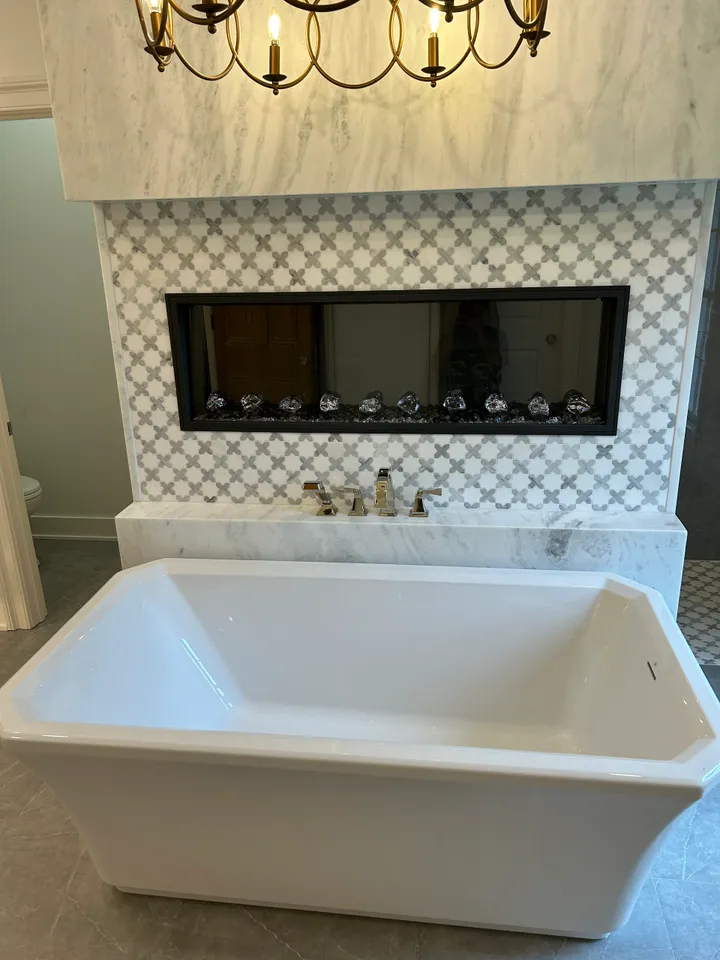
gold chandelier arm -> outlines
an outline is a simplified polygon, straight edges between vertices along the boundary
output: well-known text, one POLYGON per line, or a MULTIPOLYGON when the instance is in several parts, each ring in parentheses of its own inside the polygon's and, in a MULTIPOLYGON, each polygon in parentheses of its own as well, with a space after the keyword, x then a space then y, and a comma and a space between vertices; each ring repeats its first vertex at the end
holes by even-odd
POLYGON ((216 81, 222 79, 229 74, 235 63, 235 56, 234 52, 239 44, 240 30, 239 18, 236 11, 234 14, 235 38, 235 44, 233 45, 230 33, 230 20, 226 20, 226 28, 228 43, 231 50, 231 54, 230 59, 226 67, 220 72, 214 75, 207 75, 194 68, 183 55, 179 48, 175 45, 175 53, 180 61, 192 74, 200 79, 207 81, 216 81))
MULTIPOLYGON (((307 66, 297 77, 290 81, 286 82, 281 82, 276 84, 266 81, 249 70, 242 61, 239 55, 239 29, 236 33, 236 41, 234 47, 231 40, 228 27, 227 26, 228 42, 230 44, 233 56, 233 62, 236 63, 247 77, 260 86, 273 90, 288 89, 295 86, 304 80, 310 72, 313 66, 312 58, 307 66)), ((319 25, 317 25, 317 55, 320 51, 321 41, 321 35, 319 25)), ((308 19, 314 15, 309 14, 308 19)), ((306 36, 308 35, 308 31, 306 27, 306 36)))
POLYGON ((227 21, 236 14, 239 8, 246 0, 231 0, 227 10, 216 16, 210 17, 200 17, 190 13, 182 8, 176 0, 167 0, 177 14, 187 21, 198 25, 205 26, 213 25, 223 21, 227 21))
POLYGON ((477 52, 474 41, 471 41, 471 47, 474 58, 481 66, 487 69, 492 70, 498 69, 504 66, 512 60, 522 45, 524 37, 519 37, 511 51, 503 60, 493 63, 485 61, 477 52))
MULTIPOLYGON (((310 40, 310 24, 314 19, 318 38, 320 37, 320 28, 316 13, 312 12, 308 16, 306 24, 306 43, 311 63, 326 80, 343 89, 351 89, 355 90, 366 88, 380 81, 388 74, 395 64, 396 60, 393 56, 387 66, 378 74, 370 80, 356 83, 351 83, 338 80, 326 71, 320 64, 318 60, 320 46, 318 40, 318 50, 314 54, 310 40)), ((400 37, 400 50, 404 41, 404 30, 402 18, 398 5, 399 0, 390 0, 391 5, 390 22, 390 28, 392 32, 392 22, 396 12, 399 19, 400 37)))
POLYGON ((356 4, 360 0, 334 0, 334 2, 322 4, 317 0, 284 0, 289 5, 305 12, 318 13, 333 12, 346 9, 356 4))
MULTIPOLYGON (((438 82, 448 77, 461 67, 474 49, 473 45, 479 31, 479 4, 467 9, 467 19, 469 43, 467 48, 455 64, 441 73, 433 75, 423 75, 416 73, 406 66, 400 58, 401 46, 395 47, 394 38, 392 30, 392 18, 389 37, 394 59, 406 75, 421 82, 429 83, 438 82), (471 19, 474 11, 475 17, 475 25, 471 30, 471 19)), ((394 6, 398 6, 399 0, 395 0, 394 6)))
POLYGON ((520 36, 507 56, 496 62, 485 61, 478 52, 476 45, 479 32, 479 9, 484 0, 420 0, 424 5, 447 14, 447 19, 460 12, 467 12, 467 48, 453 65, 446 69, 438 65, 438 37, 434 33, 428 41, 428 65, 422 68, 422 73, 415 72, 401 59, 405 38, 405 26, 399 0, 388 0, 391 9, 387 29, 392 58, 381 71, 370 79, 356 83, 342 81, 333 76, 320 63, 322 36, 318 13, 342 10, 355 5, 360 0, 284 0, 292 7, 307 11, 305 38, 309 62, 299 75, 290 81, 280 82, 279 58, 271 55, 280 51, 271 46, 269 79, 256 76, 240 59, 240 25, 238 10, 246 0, 197 0, 200 11, 222 10, 215 16, 195 16, 180 5, 180 0, 156 0, 147 21, 144 0, 135 0, 137 13, 146 43, 145 51, 150 53, 162 72, 176 55, 185 68, 197 78, 211 82, 220 80, 227 76, 236 63, 248 78, 258 85, 277 92, 298 85, 315 68, 324 79, 336 86, 348 90, 361 90, 374 85, 386 77, 396 64, 407 77, 433 85, 455 73, 471 56, 485 69, 495 70, 509 64, 526 40, 532 57, 536 56, 539 42, 549 35, 544 26, 549 0, 523 0, 523 14, 533 19, 524 20, 515 8, 515 0, 504 0, 506 8, 512 19, 521 30, 520 36), (231 56, 224 68, 215 74, 206 74, 194 67, 175 44, 174 31, 174 13, 188 22, 205 27, 214 34, 218 22, 225 21, 227 41, 231 56))
POLYGON ((438 9, 442 13, 455 15, 464 12, 468 12, 479 7, 483 0, 469 0, 469 2, 458 4, 453 0, 420 0, 426 7, 438 9))
POLYGON ((505 0, 506 7, 510 15, 518 27, 523 31, 532 29, 540 25, 544 18, 547 10, 548 0, 541 0, 538 11, 534 19, 526 21, 516 12, 512 0, 505 0))

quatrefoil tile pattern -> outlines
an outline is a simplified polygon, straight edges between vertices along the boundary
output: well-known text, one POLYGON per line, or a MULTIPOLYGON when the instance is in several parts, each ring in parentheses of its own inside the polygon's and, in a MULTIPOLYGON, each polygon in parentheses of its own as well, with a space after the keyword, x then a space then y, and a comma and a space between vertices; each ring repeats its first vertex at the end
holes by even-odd
POLYGON ((242 502, 299 502, 301 480, 316 477, 331 486, 358 483, 367 488, 380 465, 392 468, 398 498, 409 503, 416 488, 430 483, 446 490, 440 504, 462 503, 465 507, 657 510, 665 506, 702 205, 702 184, 686 183, 410 194, 112 203, 102 205, 105 233, 99 240, 110 274, 121 349, 117 362, 126 381, 129 420, 140 494, 146 500, 242 502), (617 437, 573 437, 206 433, 180 431, 164 298, 165 292, 321 291, 631 284, 631 300, 617 437))

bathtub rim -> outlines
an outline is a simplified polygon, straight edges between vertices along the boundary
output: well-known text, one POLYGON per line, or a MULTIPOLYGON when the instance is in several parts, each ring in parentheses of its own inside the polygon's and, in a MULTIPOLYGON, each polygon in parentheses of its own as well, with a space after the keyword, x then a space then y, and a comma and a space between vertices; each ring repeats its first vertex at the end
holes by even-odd
POLYGON ((341 772, 460 780, 475 780, 486 775, 661 788, 683 787, 695 792, 698 798, 720 779, 720 704, 662 597, 656 590, 615 574, 595 572, 300 561, 160 559, 118 572, 82 607, 0 688, 0 740, 20 754, 62 750, 76 754, 132 757, 142 759, 330 770, 341 772), (316 578, 407 580, 438 582, 569 585, 611 590, 622 595, 644 594, 715 736, 696 741, 685 753, 669 761, 491 748, 395 743, 225 731, 199 731, 140 726, 36 721, 25 717, 12 699, 16 689, 82 622, 90 611, 107 604, 109 597, 124 593, 140 580, 171 574, 207 575, 300 576, 316 578))

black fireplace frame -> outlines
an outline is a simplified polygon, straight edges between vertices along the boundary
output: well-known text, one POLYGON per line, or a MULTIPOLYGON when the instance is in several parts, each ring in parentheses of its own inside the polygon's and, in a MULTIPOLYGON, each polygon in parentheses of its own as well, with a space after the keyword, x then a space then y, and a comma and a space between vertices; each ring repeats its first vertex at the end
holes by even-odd
POLYGON ((307 291, 260 293, 174 293, 165 295, 177 396, 180 428, 185 431, 227 432, 318 433, 457 434, 538 435, 544 436, 571 435, 614 436, 617 432, 630 295, 629 285, 611 286, 566 286, 401 290, 348 291, 340 292, 307 291), (181 326, 180 307, 204 305, 323 303, 427 302, 431 301, 484 300, 508 300, 599 299, 614 306, 606 356, 607 400, 605 423, 551 423, 544 421, 512 422, 467 422, 462 420, 442 422, 391 422, 370 420, 236 419, 218 419, 210 417, 193 417, 189 368, 181 326))

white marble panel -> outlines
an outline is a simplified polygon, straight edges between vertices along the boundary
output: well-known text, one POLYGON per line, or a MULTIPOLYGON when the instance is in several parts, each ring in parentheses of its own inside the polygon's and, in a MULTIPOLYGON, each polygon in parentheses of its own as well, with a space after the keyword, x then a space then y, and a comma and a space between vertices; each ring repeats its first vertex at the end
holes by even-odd
MULTIPOLYGON (((717 178, 720 174, 720 128, 717 91, 720 87, 720 3, 691 0, 550 0, 547 26, 552 34, 533 61, 525 50, 501 71, 485 71, 471 61, 435 90, 407 78, 396 67, 378 87, 357 91, 338 90, 313 72, 306 81, 276 97, 247 80, 237 69, 219 83, 203 83, 175 62, 162 76, 145 52, 133 0, 39 0, 45 50, 66 193, 70 199, 136 199, 407 191, 717 178)), ((366 78, 386 61, 388 4, 382 0, 362 0, 352 11, 327 15, 326 65, 344 79, 366 78)), ((242 51, 255 73, 263 73, 267 62, 266 21, 270 4, 246 3, 242 9, 242 51)), ((516 34, 500 0, 485 0, 482 9, 481 52, 499 59, 516 34)), ((208 71, 220 65, 221 30, 212 38, 201 28, 177 27, 177 42, 208 71)), ((283 58, 290 76, 304 63, 304 15, 278 3, 283 16, 283 58)), ((418 67, 423 63, 426 10, 415 0, 405 0, 408 58, 418 67)), ((464 31, 462 16, 450 29, 443 26, 443 52, 452 55, 453 33, 464 31)))
POLYGON ((343 516, 318 517, 312 506, 154 503, 131 504, 116 520, 123 567, 128 567, 166 557, 275 560, 295 560, 474 566, 507 568, 602 571, 624 576, 655 588, 662 594, 674 614, 677 610, 686 538, 685 528, 672 513, 617 513, 502 510, 492 509, 472 511, 450 508, 434 511, 428 519, 343 516))

